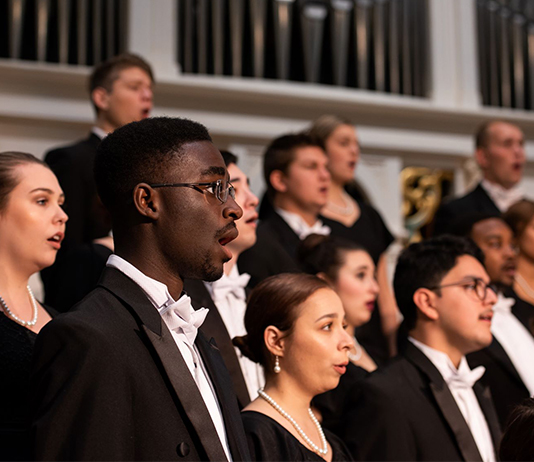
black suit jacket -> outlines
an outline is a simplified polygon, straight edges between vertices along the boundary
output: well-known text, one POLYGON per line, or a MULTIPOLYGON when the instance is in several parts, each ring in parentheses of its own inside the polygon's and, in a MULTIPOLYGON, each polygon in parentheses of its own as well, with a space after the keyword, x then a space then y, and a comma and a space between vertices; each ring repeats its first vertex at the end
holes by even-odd
MULTIPOLYGON (((70 312, 59 317, 45 326, 37 338, 32 379, 32 393, 34 414, 33 431, 36 459, 44 460, 226 460, 222 445, 199 391, 165 323, 137 284, 116 269, 106 268, 98 287, 70 312)), ((247 444, 230 378, 217 348, 199 332, 196 343, 216 392, 224 420, 233 460, 249 460, 247 444)))
POLYGON ((479 183, 476 188, 463 197, 457 198, 444 203, 438 210, 435 216, 434 223, 434 235, 446 234, 450 229, 450 226, 457 218, 474 213, 500 214, 501 212, 479 183))
POLYGON ((273 275, 288 272, 299 272, 299 267, 296 254, 298 247, 301 241, 299 237, 291 228, 280 215, 272 211, 265 220, 260 221, 257 231, 257 240, 255 245, 241 254, 239 258, 239 267, 241 271, 250 274, 251 278, 248 287, 253 288, 264 279, 273 275))
POLYGON ((92 132, 88 138, 69 146, 51 150, 45 155, 45 160, 56 175, 65 195, 65 203, 64 208, 69 217, 66 227, 66 233, 55 262, 51 267, 44 269, 41 273, 45 291, 45 302, 62 312, 67 311, 72 305, 65 304, 62 294, 63 286, 61 279, 62 272, 61 268, 65 261, 83 244, 89 244, 95 239, 108 235, 111 228, 111 220, 108 212, 102 204, 97 194, 93 171, 97 148, 101 139, 92 132))
POLYGON ((208 338, 214 338, 222 356, 226 366, 230 374, 240 407, 241 409, 250 403, 250 397, 242 371, 232 341, 221 316, 202 280, 184 280, 184 290, 191 298, 192 304, 195 309, 204 307, 210 309, 209 313, 201 327, 201 329, 208 338))
POLYGON ((468 361, 471 367, 484 366, 486 371, 481 381, 490 388, 501 427, 504 428, 510 413, 514 407, 526 399, 530 397, 530 393, 524 384, 510 358, 496 338, 492 342, 488 347, 467 356, 468 361))
POLYGON ((79 245, 107 235, 111 228, 110 216, 99 200, 96 189, 93 171, 97 148, 100 143, 100 138, 92 132, 89 137, 72 145, 51 150, 45 155, 45 160, 56 175, 65 194, 65 210, 69 217, 67 224, 65 239, 62 244, 63 250, 79 245))
MULTIPOLYGON (((530 397, 530 393, 518 373, 510 358, 502 346, 495 337, 492 342, 488 347, 467 356, 470 366, 475 367, 481 365, 485 367, 486 371, 481 381, 490 387, 498 416, 502 428, 504 428, 511 410, 517 405, 526 399, 530 397)), ((532 327, 531 319, 533 310, 532 306, 517 297, 517 295, 510 289, 506 295, 512 296, 516 299, 516 303, 512 307, 512 312, 529 331, 532 327)))
MULTIPOLYGON (((481 457, 473 437, 465 420, 442 376, 428 358, 412 344, 408 343, 405 352, 388 365, 378 370, 360 383, 358 403, 353 413, 355 424, 354 430, 358 447, 349 448, 354 455, 358 453, 362 460, 421 461, 480 461, 481 457)), ((496 450, 501 433, 488 388, 477 383, 473 388, 488 424, 496 450)))

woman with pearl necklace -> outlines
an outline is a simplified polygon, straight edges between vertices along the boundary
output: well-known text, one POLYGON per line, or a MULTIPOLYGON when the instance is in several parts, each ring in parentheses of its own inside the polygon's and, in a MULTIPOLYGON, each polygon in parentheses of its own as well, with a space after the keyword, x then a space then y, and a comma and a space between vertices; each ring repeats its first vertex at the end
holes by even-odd
POLYGON ((347 334, 343 306, 339 298, 326 282, 312 275, 298 274, 280 274, 262 281, 253 291, 250 296, 245 317, 246 336, 233 339, 235 343, 250 360, 259 362, 265 369, 266 386, 258 391, 259 396, 243 410, 242 416, 253 460, 288 460, 343 461, 352 459, 344 444, 336 437, 320 426, 318 415, 310 408, 313 397, 336 387, 348 364, 348 353, 352 344, 351 336, 347 334))

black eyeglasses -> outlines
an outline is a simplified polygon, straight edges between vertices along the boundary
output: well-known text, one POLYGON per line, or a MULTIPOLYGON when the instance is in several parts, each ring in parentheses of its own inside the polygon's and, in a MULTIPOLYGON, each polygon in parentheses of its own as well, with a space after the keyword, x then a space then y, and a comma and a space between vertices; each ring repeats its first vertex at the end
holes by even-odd
POLYGON ((150 184, 151 188, 174 187, 186 187, 191 188, 202 193, 206 191, 214 195, 221 203, 226 203, 229 194, 232 199, 235 199, 235 190, 232 184, 227 180, 220 179, 213 182, 187 183, 175 183, 171 184, 167 183, 155 184, 150 184), (205 189, 201 189, 202 186, 205 189))
POLYGON ((432 287, 427 288, 431 290, 435 290, 442 289, 448 287, 459 286, 463 287, 468 290, 472 290, 481 301, 485 301, 489 289, 497 294, 498 290, 495 285, 491 284, 486 284, 482 279, 478 278, 473 279, 468 281, 464 281, 432 287))

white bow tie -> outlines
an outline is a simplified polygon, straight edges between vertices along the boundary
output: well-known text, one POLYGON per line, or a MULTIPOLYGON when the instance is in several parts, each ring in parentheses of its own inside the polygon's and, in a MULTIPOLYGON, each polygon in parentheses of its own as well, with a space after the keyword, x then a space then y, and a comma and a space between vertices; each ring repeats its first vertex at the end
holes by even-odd
POLYGON ((498 300, 493 306, 493 311, 496 313, 508 314, 512 312, 512 308, 516 302, 514 298, 506 298, 501 295, 500 294, 498 300))
POLYGON ((194 310, 191 304, 191 300, 189 296, 183 294, 180 299, 162 310, 161 314, 170 330, 180 330, 186 337, 191 346, 194 344, 197 335, 198 329, 204 321, 209 311, 207 308, 201 308, 197 310, 194 310))
POLYGON ((445 381, 450 388, 454 388, 458 389, 463 388, 465 389, 472 388, 475 383, 482 377, 485 372, 485 369, 482 365, 472 370, 465 370, 461 372, 456 371, 445 381))
POLYGON ((211 283, 214 301, 220 300, 226 298, 228 294, 232 293, 236 298, 245 300, 245 294, 244 290, 250 279, 250 274, 244 273, 236 277, 231 277, 224 275, 218 280, 211 283))
POLYGON ((308 235, 315 234, 323 235, 326 236, 330 235, 331 231, 330 226, 329 228, 326 224, 325 226, 321 221, 317 221, 313 226, 308 229, 302 229, 300 233, 299 232, 299 236, 301 240, 305 239, 308 235))

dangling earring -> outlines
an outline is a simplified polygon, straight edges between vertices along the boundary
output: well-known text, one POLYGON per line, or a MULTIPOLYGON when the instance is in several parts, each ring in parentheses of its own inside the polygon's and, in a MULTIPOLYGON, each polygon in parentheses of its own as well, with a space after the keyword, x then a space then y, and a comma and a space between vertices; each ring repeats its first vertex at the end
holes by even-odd
POLYGON ((275 356, 275 364, 273 369, 276 374, 280 373, 281 370, 279 361, 279 357, 277 356, 275 356))

